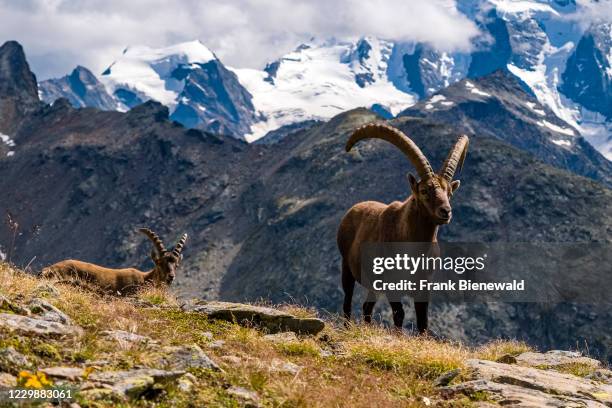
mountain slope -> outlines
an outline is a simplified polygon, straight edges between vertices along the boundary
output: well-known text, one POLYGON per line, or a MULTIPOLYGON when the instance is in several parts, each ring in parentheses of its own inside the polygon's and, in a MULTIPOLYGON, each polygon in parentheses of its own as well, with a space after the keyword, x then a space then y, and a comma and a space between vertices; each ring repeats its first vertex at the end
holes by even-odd
POLYGON ((130 47, 125 50, 122 56, 103 72, 101 79, 123 108, 128 109, 148 100, 155 100, 168 107, 174 120, 188 127, 221 132, 240 138, 250 129, 250 125, 258 118, 251 101, 252 97, 239 82, 235 74, 226 69, 211 51, 198 40, 160 49, 153 49, 146 47, 130 47))
POLYGON ((117 102, 107 92, 105 88, 99 80, 86 68, 81 66, 77 66, 70 75, 57 79, 52 79, 43 81, 39 84, 39 88, 41 100, 47 103, 51 103, 60 98, 66 98, 72 106, 79 108, 84 107, 92 107, 103 110, 116 110, 118 106, 117 102))
POLYGON ((503 140, 516 147, 532 154, 540 160, 556 167, 599 181, 608 187, 612 186, 612 164, 591 146, 577 131, 561 120, 548 108, 542 105, 531 95, 524 90, 524 85, 508 72, 501 70, 475 80, 462 80, 409 108, 398 116, 424 117, 437 123, 444 123, 466 133, 485 135, 503 140))
POLYGON ((234 69, 240 80, 254 97, 253 102, 257 110, 263 114, 263 121, 253 124, 251 133, 247 136, 247 140, 254 140, 279 127, 300 121, 328 119, 344 111, 357 107, 370 107, 375 104, 382 105, 393 114, 414 103, 415 99, 413 95, 401 91, 394 86, 392 79, 388 77, 388 72, 395 58, 393 43, 374 38, 366 37, 356 42, 328 41, 314 41, 300 46, 293 52, 286 55, 269 65, 265 71, 245 69, 234 69))

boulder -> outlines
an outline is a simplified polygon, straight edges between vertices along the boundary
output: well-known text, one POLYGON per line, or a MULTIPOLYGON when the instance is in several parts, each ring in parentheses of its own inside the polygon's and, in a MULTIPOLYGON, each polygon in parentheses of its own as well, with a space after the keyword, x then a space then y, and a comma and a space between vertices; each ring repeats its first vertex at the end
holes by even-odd
POLYGON ((65 337, 76 337, 82 335, 83 332, 81 328, 77 326, 69 325, 47 320, 12 314, 0 313, 0 328, 21 334, 27 335, 44 336, 56 338, 65 337))
POLYGON ((272 333, 288 331, 292 331, 299 334, 316 334, 323 330, 325 324, 321 319, 313 318, 305 318, 297 317, 288 313, 267 307, 236 303, 216 301, 207 301, 185 306, 186 310, 205 314, 209 318, 229 321, 244 325, 252 325, 261 327, 272 333))
POLYGON ((595 369, 601 366, 601 363, 597 360, 583 356, 580 352, 576 352, 559 350, 552 350, 545 353, 530 352, 526 352, 516 356, 516 360, 517 364, 526 366, 544 368, 555 368, 575 364, 587 365, 595 369))

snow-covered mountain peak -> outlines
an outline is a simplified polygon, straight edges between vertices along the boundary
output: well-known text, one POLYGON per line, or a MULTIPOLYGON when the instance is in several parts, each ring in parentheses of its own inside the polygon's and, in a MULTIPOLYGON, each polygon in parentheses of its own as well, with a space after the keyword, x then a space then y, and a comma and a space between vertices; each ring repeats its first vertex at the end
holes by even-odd
POLYGON ((393 50, 393 43, 371 37, 365 37, 355 42, 331 40, 309 42, 268 65, 264 71, 249 69, 233 69, 241 83, 253 97, 253 103, 264 119, 252 126, 252 132, 246 136, 247 140, 254 140, 279 127, 300 121, 316 119, 328 119, 344 111, 358 107, 370 107, 376 103, 395 115, 415 102, 415 96, 400 90, 394 86, 387 74, 388 63, 393 50))
POLYGON ((177 98, 182 86, 181 81, 173 78, 173 74, 176 69, 183 65, 204 64, 217 58, 200 40, 196 40, 162 48, 153 48, 145 46, 131 46, 125 49, 122 55, 103 72, 101 79, 111 94, 117 96, 126 108, 132 107, 134 99, 139 102, 149 99, 154 99, 171 108, 177 104, 177 98), (117 95, 117 91, 121 89, 125 90, 117 95), (126 91, 133 94, 125 95, 126 91))

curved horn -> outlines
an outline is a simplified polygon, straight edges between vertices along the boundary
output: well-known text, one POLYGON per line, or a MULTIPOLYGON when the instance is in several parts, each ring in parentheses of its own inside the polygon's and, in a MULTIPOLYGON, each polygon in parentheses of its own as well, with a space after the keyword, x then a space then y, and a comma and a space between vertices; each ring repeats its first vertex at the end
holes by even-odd
POLYGON ((433 170, 427 159, 418 146, 407 136, 401 131, 395 128, 382 123, 371 123, 362 126, 356 129, 346 144, 346 152, 350 151, 353 146, 360 140, 371 138, 375 138, 384 140, 394 145, 406 155, 416 169, 419 176, 423 179, 428 179, 434 175, 433 170))
POLYGON ((469 143, 469 138, 465 135, 461 135, 458 139, 454 146, 451 150, 442 167, 439 173, 439 175, 449 182, 453 181, 452 180, 458 165, 461 170, 466 156, 469 143))
POLYGON ((148 237, 153 243, 155 247, 159 254, 160 255, 164 254, 166 251, 165 247, 163 243, 157 234, 148 228, 140 228, 139 231, 148 237))
POLYGON ((179 257, 182 252, 186 241, 188 237, 189 236, 185 233, 176 245, 172 252, 174 256, 179 257))

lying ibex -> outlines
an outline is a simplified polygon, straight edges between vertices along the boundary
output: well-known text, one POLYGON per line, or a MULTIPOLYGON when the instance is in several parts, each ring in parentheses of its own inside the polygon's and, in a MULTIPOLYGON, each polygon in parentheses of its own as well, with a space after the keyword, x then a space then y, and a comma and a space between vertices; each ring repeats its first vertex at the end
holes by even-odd
MULTIPOLYGON (((453 176, 458 165, 462 167, 466 155, 469 140, 467 136, 460 136, 437 175, 433 170, 428 161, 417 145, 401 131, 385 124, 373 123, 362 126, 355 131, 346 144, 347 153, 360 139, 377 138, 391 143, 404 153, 414 166, 420 178, 419 182, 411 173, 408 177, 412 193, 404 202, 394 202, 388 205, 373 201, 362 202, 355 205, 346 213, 340 224, 337 236, 337 242, 342 258, 342 284, 345 295, 343 309, 346 319, 350 321, 352 300, 355 281, 361 282, 360 276, 361 272, 360 245, 366 242, 437 242, 438 225, 450 223, 452 214, 450 199, 459 186, 461 181, 453 181, 453 176)), ((428 302, 415 302, 415 307, 418 331, 423 334, 428 328, 428 302)), ((404 311, 401 302, 391 302, 394 323, 397 328, 403 327, 404 311)), ((364 321, 370 322, 376 299, 371 292, 363 305, 364 321)))
POLYGON ((150 254, 155 265, 153 269, 145 272, 134 268, 116 269, 105 268, 97 265, 76 260, 64 260, 43 269, 41 276, 48 278, 57 278, 63 280, 89 283, 102 290, 115 293, 125 294, 130 293, 147 284, 160 285, 171 284, 175 277, 175 272, 182 259, 182 253, 188 234, 183 235, 172 251, 168 251, 157 234, 147 228, 142 228, 138 230, 146 235, 153 243, 154 247, 150 254))

